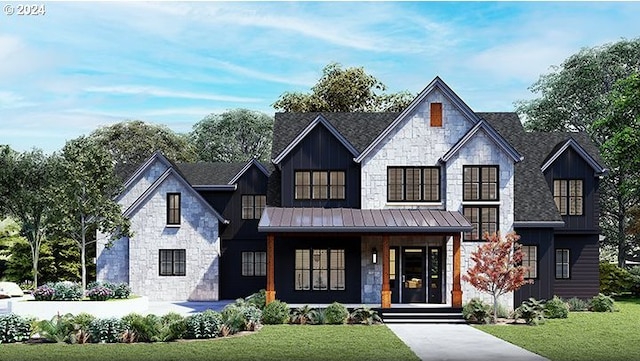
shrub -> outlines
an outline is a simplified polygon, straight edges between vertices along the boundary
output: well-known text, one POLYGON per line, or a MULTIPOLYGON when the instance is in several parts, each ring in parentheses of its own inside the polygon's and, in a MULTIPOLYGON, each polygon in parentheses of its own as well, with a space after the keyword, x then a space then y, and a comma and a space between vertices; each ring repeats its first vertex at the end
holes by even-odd
POLYGON ((16 314, 6 314, 0 315, 0 343, 14 343, 29 339, 31 332, 31 321, 16 314))
POLYGON ((116 343, 120 341, 120 338, 126 329, 126 325, 119 319, 115 318, 98 319, 92 321, 89 326, 89 333, 93 342, 100 343, 116 343))
POLYGON ((310 306, 306 305, 304 306, 296 309, 291 312, 290 322, 293 324, 298 324, 303 325, 309 323, 310 323, 311 315, 313 311, 313 310, 310 306))
POLYGON ((615 307, 614 300, 610 297, 601 293, 593 297, 590 301, 590 310, 596 312, 615 312, 615 307))
POLYGON ((376 311, 371 309, 367 307, 363 307, 355 309, 351 312, 348 318, 350 324, 361 324, 370 325, 375 324, 382 323, 382 320, 376 311))
POLYGON ((39 335, 49 341, 58 343, 65 342, 71 342, 71 338, 75 330, 74 317, 70 313, 62 316, 58 314, 50 320, 42 320, 37 322, 35 328, 39 335))
POLYGON ((478 298, 472 298, 469 302, 465 304, 462 311, 464 319, 470 322, 475 323, 485 324, 490 322, 492 318, 492 306, 478 298))
POLYGON ((530 298, 524 301, 514 312, 515 319, 524 319, 528 325, 537 325, 545 322, 544 313, 544 305, 540 301, 530 298))
POLYGON ((195 339, 204 339, 217 337, 220 333, 222 325, 222 317, 220 313, 210 310, 203 311, 204 312, 189 316, 185 318, 186 329, 184 333, 184 338, 195 339))
POLYGON ((311 311, 310 316, 310 323, 316 325, 322 325, 326 323, 326 316, 325 309, 315 309, 311 311))
POLYGON ((124 299, 129 298, 131 291, 130 286, 126 283, 118 283, 118 284, 107 282, 92 282, 87 285, 87 291, 86 296, 93 300, 106 300, 114 298, 120 299, 124 299))
POLYGON ((570 311, 573 312, 588 311, 589 307, 589 302, 586 301, 582 299, 575 297, 573 297, 567 301, 567 305, 568 305, 570 311))
POLYGON ((130 313, 122 318, 122 321, 127 329, 132 332, 132 342, 153 342, 160 341, 160 337, 162 325, 161 320, 158 316, 151 314, 145 316, 135 313, 130 313))
POLYGON ((70 342, 82 344, 90 342, 90 333, 89 329, 92 321, 96 319, 93 315, 83 312, 73 317, 74 331, 70 337, 70 342))
POLYGON ((33 291, 32 295, 33 295, 35 300, 38 301, 52 301, 55 295, 55 289, 48 284, 44 285, 40 286, 33 291))
POLYGON ((223 325, 226 326, 226 333, 233 334, 242 331, 244 331, 247 325, 248 321, 244 311, 245 306, 233 304, 229 304, 221 311, 222 321, 223 325))
POLYGON ((82 287, 80 284, 67 281, 59 282, 53 284, 53 286, 55 293, 52 300, 69 301, 73 301, 80 300, 83 296, 82 287))
POLYGON ((636 296, 640 296, 640 266, 634 266, 628 270, 631 277, 632 285, 631 283, 630 291, 636 296))
POLYGON ((260 291, 246 297, 245 300, 246 302, 255 306, 259 309, 263 311, 266 306, 266 292, 263 288, 260 291))
POLYGON ((184 317, 179 314, 175 312, 171 312, 164 315, 160 318, 161 326, 161 331, 159 337, 160 341, 170 341, 182 338, 186 330, 186 323, 184 317))
POLYGON ((559 318, 567 318, 569 313, 569 306, 560 298, 555 295, 552 299, 547 301, 544 306, 545 317, 550 319, 559 318))
POLYGON ((327 324, 343 324, 347 321, 349 314, 345 306, 338 302, 334 302, 327 307, 325 311, 326 321, 327 324))
POLYGON ((87 290, 86 295, 88 297, 93 301, 105 301, 114 297, 114 292, 109 288, 103 286, 99 286, 99 285, 87 290))
POLYGON ((289 318, 289 307, 287 303, 278 300, 274 300, 274 301, 265 306, 262 315, 262 323, 267 324, 284 324, 288 322, 289 318))
POLYGON ((617 266, 617 265, 606 262, 602 262, 599 264, 600 286, 600 292, 606 295, 616 294, 620 294, 631 291, 632 287, 634 284, 634 276, 626 270, 617 266))
POLYGON ((114 293, 113 297, 119 299, 126 299, 130 297, 131 291, 130 286, 126 283, 120 283, 113 286, 112 290, 114 293))

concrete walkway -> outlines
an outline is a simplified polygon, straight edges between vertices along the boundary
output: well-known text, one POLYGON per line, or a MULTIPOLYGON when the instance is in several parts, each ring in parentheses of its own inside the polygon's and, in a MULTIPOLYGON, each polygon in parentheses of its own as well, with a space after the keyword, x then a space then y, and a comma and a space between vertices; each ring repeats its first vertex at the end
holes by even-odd
POLYGON ((414 351, 421 360, 456 361, 496 361, 500 360, 519 361, 549 361, 545 358, 521 348, 467 325, 443 324, 387 324, 388 328, 392 330, 398 337, 414 351))

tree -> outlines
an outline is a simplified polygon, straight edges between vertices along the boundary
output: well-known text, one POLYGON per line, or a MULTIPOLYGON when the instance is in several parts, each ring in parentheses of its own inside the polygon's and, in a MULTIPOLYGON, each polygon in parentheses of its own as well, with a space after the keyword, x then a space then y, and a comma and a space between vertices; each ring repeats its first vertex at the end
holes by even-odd
POLYGON ((0 146, 0 153, 0 198, 0 215, 10 216, 20 224, 20 234, 26 239, 30 247, 34 286, 38 286, 38 265, 41 247, 47 232, 48 219, 54 211, 55 204, 52 198, 52 185, 54 184, 57 164, 57 156, 45 156, 41 150, 34 150, 21 153, 15 152, 7 146, 0 146))
POLYGON ((491 234, 485 233, 484 238, 487 242, 480 245, 476 250, 471 253, 471 258, 474 263, 472 267, 468 269, 466 274, 462 276, 462 280, 471 283, 474 288, 491 295, 493 299, 493 318, 494 324, 497 320, 498 298, 505 293, 512 292, 518 289, 525 284, 530 283, 530 281, 524 279, 527 269, 521 263, 524 254, 521 250, 521 246, 517 242, 519 236, 512 232, 502 239, 499 233, 495 233, 491 234))
POLYGON ((638 244, 638 238, 629 235, 626 229, 629 219, 629 210, 638 204, 638 187, 634 184, 637 177, 639 164, 635 161, 624 164, 620 163, 625 156, 629 159, 638 157, 639 152, 631 153, 624 150, 625 142, 619 141, 621 137, 633 137, 629 129, 618 137, 612 135, 625 127, 617 123, 632 119, 622 117, 625 111, 615 110, 622 94, 617 88, 616 83, 640 71, 640 38, 631 40, 624 40, 592 48, 586 48, 568 58, 558 67, 554 67, 552 72, 542 76, 530 89, 535 93, 540 94, 539 98, 517 103, 517 110, 525 120, 525 126, 528 130, 541 131, 586 131, 599 148, 610 172, 602 179, 600 188, 601 218, 600 226, 605 237, 605 242, 617 248, 618 265, 622 267, 631 250, 638 244), (609 119, 617 111, 617 120, 609 119), (617 157, 625 153, 624 157, 617 157))
POLYGON ((191 142, 194 146, 199 161, 216 162, 242 162, 254 158, 266 161, 270 155, 273 129, 273 118, 263 113, 246 109, 236 109, 227 111, 221 114, 210 114, 194 125, 190 138, 191 142))
POLYGON ((62 157, 60 171, 64 176, 58 177, 60 181, 56 186, 56 200, 57 206, 56 229, 57 233, 75 240, 80 252, 81 275, 83 289, 86 289, 87 277, 86 258, 87 246, 95 243, 95 230, 111 234, 114 240, 129 235, 129 222, 122 214, 121 206, 113 199, 120 191, 119 181, 114 172, 114 165, 110 156, 105 149, 91 139, 82 137, 66 143, 62 151, 62 157))
POLYGON ((379 112, 393 111, 397 112, 403 110, 415 98, 407 91, 390 94, 377 94, 386 90, 386 86, 373 76, 366 73, 362 67, 354 67, 343 69, 340 63, 330 63, 323 70, 323 75, 311 89, 311 93, 284 92, 272 106, 277 110, 287 112, 379 112))
POLYGON ((91 133, 88 138, 109 152, 116 164, 116 174, 125 177, 132 172, 155 151, 160 151, 170 159, 175 161, 190 162, 195 160, 195 152, 188 140, 187 136, 177 134, 165 126, 148 123, 138 120, 126 121, 99 128, 91 133))

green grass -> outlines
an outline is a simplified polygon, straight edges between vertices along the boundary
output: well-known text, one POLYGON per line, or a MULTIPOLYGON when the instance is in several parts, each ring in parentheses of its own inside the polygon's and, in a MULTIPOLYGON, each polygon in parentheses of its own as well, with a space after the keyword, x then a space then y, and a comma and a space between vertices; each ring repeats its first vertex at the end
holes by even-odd
POLYGON ((547 320, 545 324, 538 326, 514 325, 483 325, 476 328, 555 361, 568 360, 593 360, 610 361, 640 360, 640 299, 626 299, 615 301, 619 312, 609 313, 571 312, 568 319, 557 319, 547 320))
POLYGON ((280 325, 276 326, 265 326, 258 332, 247 335, 219 339, 146 344, 91 344, 79 345, 57 344, 0 344, 0 360, 34 360, 63 360, 68 361, 85 360, 174 360, 178 361, 197 360, 391 360, 398 361, 418 359, 414 353, 384 325, 370 326, 311 326, 280 325))

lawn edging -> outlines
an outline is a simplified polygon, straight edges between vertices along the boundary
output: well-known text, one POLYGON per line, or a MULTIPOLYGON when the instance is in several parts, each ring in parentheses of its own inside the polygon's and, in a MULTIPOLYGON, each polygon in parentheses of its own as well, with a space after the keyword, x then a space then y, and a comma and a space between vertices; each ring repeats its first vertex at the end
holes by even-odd
POLYGON ((8 313, 13 313, 21 316, 47 320, 58 314, 63 315, 69 313, 76 314, 84 312, 89 313, 99 318, 122 317, 131 313, 143 313, 149 309, 149 299, 145 296, 133 298, 104 301, 36 301, 32 299, 9 300, 8 305, 8 313))

